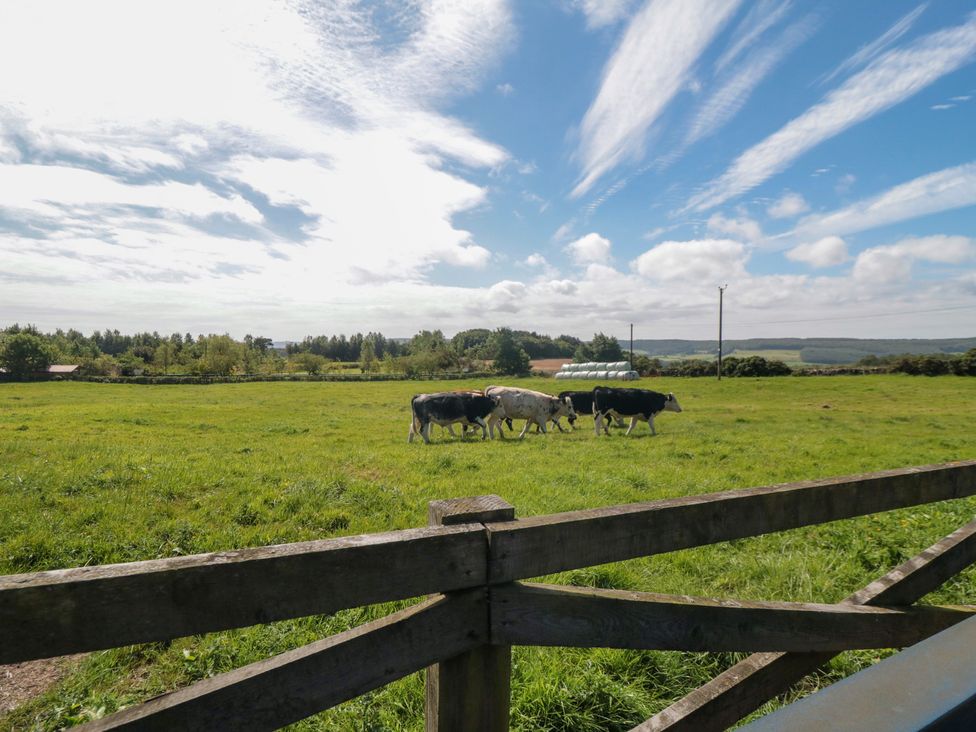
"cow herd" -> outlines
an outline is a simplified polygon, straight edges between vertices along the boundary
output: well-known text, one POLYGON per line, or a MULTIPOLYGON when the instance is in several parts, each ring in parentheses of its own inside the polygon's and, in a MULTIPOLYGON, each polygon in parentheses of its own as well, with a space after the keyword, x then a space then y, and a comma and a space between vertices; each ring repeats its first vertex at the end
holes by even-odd
POLYGON ((533 423, 537 430, 545 433, 550 422, 562 432, 566 432, 559 420, 565 416, 573 429, 580 414, 594 415, 594 431, 599 437, 601 430, 608 435, 611 422, 623 428, 625 419, 631 419, 625 434, 629 435, 639 421, 646 421, 652 434, 656 434, 653 418, 663 411, 682 412, 681 408, 673 394, 663 394, 650 390, 599 386, 590 391, 565 391, 556 396, 526 389, 504 386, 489 386, 483 391, 455 391, 415 395, 411 401, 411 422, 408 435, 408 443, 418 434, 429 444, 431 426, 435 424, 447 429, 454 437, 453 424, 461 425, 463 432, 470 428, 480 428, 483 439, 495 437, 495 431, 504 440, 503 424, 514 432, 513 419, 526 420, 519 437, 523 438, 533 423))

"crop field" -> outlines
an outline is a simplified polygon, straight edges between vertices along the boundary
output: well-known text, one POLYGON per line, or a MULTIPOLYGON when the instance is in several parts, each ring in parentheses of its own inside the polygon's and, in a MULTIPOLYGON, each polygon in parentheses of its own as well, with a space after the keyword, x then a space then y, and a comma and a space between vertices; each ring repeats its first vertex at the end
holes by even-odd
MULTIPOLYGON (((582 416, 575 431, 500 441, 454 440, 434 427, 434 444, 407 443, 410 396, 420 391, 485 387, 487 382, 261 383, 190 386, 142 386, 72 383, 0 384, 0 574, 145 559, 424 526, 428 500, 496 492, 525 516, 976 457, 976 378, 887 376, 744 379, 644 379, 636 385, 676 394, 685 412, 660 414, 655 438, 642 422, 628 438, 619 430, 597 439, 591 418, 582 416)), ((546 582, 716 597, 836 602, 974 517, 976 499, 965 499, 555 575, 546 582)), ((60 684, 0 720, 0 729, 54 729, 100 716, 163 692, 350 628, 410 603, 395 603, 214 634, 88 654, 60 684)), ((516 648, 513 657, 512 728, 554 730, 628 729, 735 662, 742 655, 602 650, 516 648)), ((417 730, 423 729, 423 678, 416 674, 295 725, 294 729, 417 730)), ((843 654, 796 694, 843 677, 885 654, 871 651, 843 654)), ((976 603, 975 572, 968 570, 928 598, 927 602, 976 603)), ((547 391, 575 388, 572 382, 498 380, 547 391)))

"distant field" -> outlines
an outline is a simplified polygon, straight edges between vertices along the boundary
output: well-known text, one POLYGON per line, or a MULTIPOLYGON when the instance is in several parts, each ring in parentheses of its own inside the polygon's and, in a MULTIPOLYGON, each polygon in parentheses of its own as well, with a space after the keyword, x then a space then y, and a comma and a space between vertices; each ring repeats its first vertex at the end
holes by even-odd
MULTIPOLYGON (((487 382, 258 383, 199 386, 146 386, 69 383, 0 384, 0 574, 134 560, 425 525, 427 503, 432 499, 497 492, 522 516, 976 457, 976 378, 887 376, 748 379, 644 379, 639 385, 676 394, 685 412, 660 416, 656 438, 641 424, 633 435, 596 438, 589 417, 576 432, 505 441, 451 440, 435 428, 435 444, 406 444, 411 394, 443 388, 483 388, 487 382)), ((706 596, 835 602, 972 518, 976 500, 965 500, 555 575, 549 581, 706 596)), ((520 648, 515 650, 512 729, 626 730, 735 661, 739 655, 520 648)), ((404 603, 88 655, 74 675, 46 695, 0 722, 0 729, 57 729, 358 624, 404 603)), ((295 729, 422 730, 422 679, 415 675, 300 724, 295 729)), ((941 602, 976 603, 976 574, 970 570, 929 599, 941 602)), ((880 656, 871 652, 845 654, 822 676, 805 685, 805 691, 849 673, 880 656)), ((555 392, 552 379, 526 379, 517 384, 555 392)))

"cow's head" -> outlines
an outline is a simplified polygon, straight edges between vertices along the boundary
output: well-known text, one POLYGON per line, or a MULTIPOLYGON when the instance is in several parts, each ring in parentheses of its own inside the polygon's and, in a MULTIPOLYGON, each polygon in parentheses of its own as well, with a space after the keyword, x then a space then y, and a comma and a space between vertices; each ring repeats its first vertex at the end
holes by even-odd
POLYGON ((683 411, 673 393, 669 393, 665 399, 665 403, 664 410, 667 411, 679 412, 683 411))
POLYGON ((573 425, 577 419, 577 415, 574 408, 571 397, 565 396, 562 400, 565 404, 567 408, 567 419, 570 424, 573 425))

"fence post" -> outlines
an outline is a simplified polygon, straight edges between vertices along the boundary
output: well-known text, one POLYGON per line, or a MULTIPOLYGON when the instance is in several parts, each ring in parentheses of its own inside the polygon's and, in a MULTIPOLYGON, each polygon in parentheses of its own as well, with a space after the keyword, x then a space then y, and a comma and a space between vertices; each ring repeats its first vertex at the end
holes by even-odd
MULTIPOLYGON (((446 732, 456 730, 479 732, 506 732, 509 727, 511 664, 511 647, 507 645, 491 645, 487 644, 427 668, 425 710, 427 732, 446 732)), ((465 498, 433 501, 429 503, 429 525, 435 525, 505 521, 514 519, 514 507, 495 494, 465 498)), ((486 617, 486 622, 490 628, 490 617, 486 617)))

